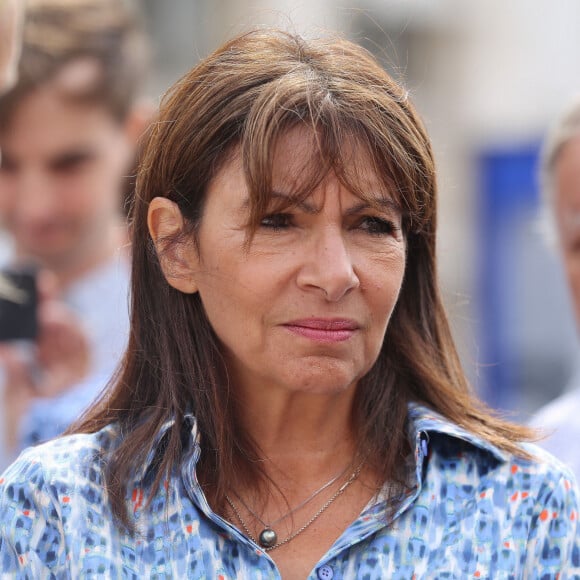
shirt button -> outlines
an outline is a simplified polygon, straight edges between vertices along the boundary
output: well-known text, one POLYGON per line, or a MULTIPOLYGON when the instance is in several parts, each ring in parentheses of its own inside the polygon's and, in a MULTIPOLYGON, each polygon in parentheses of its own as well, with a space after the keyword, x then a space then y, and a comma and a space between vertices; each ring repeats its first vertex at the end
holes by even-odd
POLYGON ((428 439, 427 435, 423 432, 422 431, 420 440, 421 450, 423 455, 425 458, 428 454, 428 439))
POLYGON ((319 580, 330 580, 333 578, 334 574, 332 567, 328 565, 324 565, 318 569, 317 574, 319 580))

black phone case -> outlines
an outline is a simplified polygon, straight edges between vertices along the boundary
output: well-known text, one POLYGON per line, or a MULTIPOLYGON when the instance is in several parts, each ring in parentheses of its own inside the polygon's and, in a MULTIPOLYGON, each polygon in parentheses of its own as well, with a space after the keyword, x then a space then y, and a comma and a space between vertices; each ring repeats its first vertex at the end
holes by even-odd
POLYGON ((36 271, 31 268, 21 268, 17 269, 0 269, 0 341, 22 340, 26 339, 33 340, 38 336, 38 321, 37 317, 38 295, 36 280, 36 271))

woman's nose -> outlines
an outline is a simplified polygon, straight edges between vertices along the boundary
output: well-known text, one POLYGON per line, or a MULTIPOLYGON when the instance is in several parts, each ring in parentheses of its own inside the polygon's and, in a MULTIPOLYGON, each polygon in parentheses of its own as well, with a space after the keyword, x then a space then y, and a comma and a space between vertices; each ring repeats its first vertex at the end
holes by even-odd
POLYGON ((315 237, 305 250, 305 254, 302 258, 303 262, 297 278, 298 285, 305 290, 322 292, 327 300, 331 302, 339 301, 352 290, 360 286, 360 282, 343 236, 341 231, 326 231, 315 237))

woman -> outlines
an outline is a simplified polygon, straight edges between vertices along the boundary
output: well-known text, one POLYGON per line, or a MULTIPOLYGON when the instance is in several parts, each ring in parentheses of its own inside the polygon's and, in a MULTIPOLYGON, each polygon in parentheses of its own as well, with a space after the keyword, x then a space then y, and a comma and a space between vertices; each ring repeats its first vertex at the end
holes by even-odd
POLYGON ((580 572, 577 531, 577 491, 571 475, 551 458, 523 443, 530 432, 492 417, 471 395, 457 358, 437 288, 435 260, 436 190, 432 153, 425 131, 406 95, 364 50, 343 40, 311 41, 277 31, 257 31, 233 39, 196 67, 172 88, 148 137, 138 177, 133 229, 132 333, 127 353, 115 385, 67 437, 25 452, 0 481, 0 561, 8 573, 94 577, 243 578, 369 578, 562 577, 580 572))

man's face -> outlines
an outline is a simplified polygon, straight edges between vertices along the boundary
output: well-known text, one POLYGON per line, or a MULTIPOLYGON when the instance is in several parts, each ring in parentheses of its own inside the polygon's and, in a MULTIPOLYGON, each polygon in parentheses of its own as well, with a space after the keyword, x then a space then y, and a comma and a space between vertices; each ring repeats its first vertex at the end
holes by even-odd
POLYGON ((21 29, 24 0, 0 0, 0 93, 6 91, 14 84, 16 77, 18 58, 20 53, 21 29))
POLYGON ((575 136, 563 148, 558 157, 554 169, 555 186, 554 191, 554 206, 556 221, 558 229, 563 259, 574 304, 577 324, 580 330, 580 136, 575 136))
POLYGON ((0 149, 3 157, 0 169, 0 220, 14 239, 17 253, 22 257, 33 259, 50 268, 58 269, 82 265, 88 256, 95 256, 111 234, 111 229, 117 226, 123 181, 132 160, 133 148, 122 125, 101 105, 77 103, 68 98, 55 86, 47 85, 26 96, 17 106, 7 127, 0 134, 0 149))

